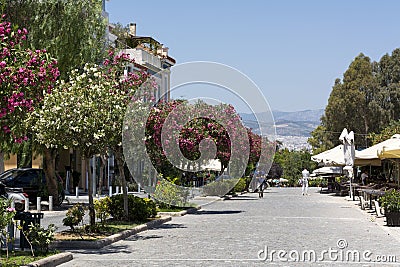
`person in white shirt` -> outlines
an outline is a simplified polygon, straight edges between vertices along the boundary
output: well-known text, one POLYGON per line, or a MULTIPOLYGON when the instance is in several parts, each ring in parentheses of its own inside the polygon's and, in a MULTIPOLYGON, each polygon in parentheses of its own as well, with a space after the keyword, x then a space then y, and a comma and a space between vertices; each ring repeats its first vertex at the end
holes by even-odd
POLYGON ((306 169, 305 168, 302 172, 302 195, 308 195, 308 182, 310 175, 309 171, 306 169))

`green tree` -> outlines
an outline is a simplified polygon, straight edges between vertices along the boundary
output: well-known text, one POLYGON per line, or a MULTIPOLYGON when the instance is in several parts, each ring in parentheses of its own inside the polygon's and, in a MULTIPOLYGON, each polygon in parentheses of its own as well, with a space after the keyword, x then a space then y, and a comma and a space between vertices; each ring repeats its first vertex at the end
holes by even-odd
POLYGON ((298 180, 301 176, 301 171, 305 168, 311 171, 316 168, 316 163, 311 161, 311 156, 310 152, 306 150, 296 151, 292 151, 286 148, 278 151, 275 154, 274 162, 279 165, 280 165, 283 170, 283 178, 288 179, 289 181, 289 185, 296 185, 298 180))
POLYGON ((387 126, 379 133, 374 133, 370 134, 369 138, 373 141, 372 142, 373 145, 384 141, 391 138, 394 134, 399 134, 400 132, 400 120, 396 121, 391 121, 388 126, 387 126))
POLYGON ((311 137, 307 139, 309 140, 307 142, 311 145, 313 153, 313 154, 317 154, 327 150, 333 147, 334 147, 332 142, 329 137, 330 135, 331 134, 326 131, 326 127, 322 125, 317 126, 311 133, 311 137))
POLYGON ((339 144, 338 138, 343 128, 350 129, 356 133, 356 137, 355 144, 361 146, 369 145, 366 138, 369 133, 379 131, 383 124, 382 119, 385 115, 380 99, 381 95, 376 72, 376 63, 371 63, 370 59, 361 53, 353 61, 344 74, 343 81, 337 78, 332 89, 324 115, 322 118, 322 125, 325 129, 327 133, 324 138, 329 140, 333 146, 339 144))
POLYGON ((105 37, 107 22, 102 12, 102 0, 48 0, 44 1, 38 0, 1 0, 1 6, 9 21, 29 31, 28 42, 33 50, 45 48, 50 54, 58 60, 58 66, 63 79, 67 78, 70 71, 78 67, 82 67, 87 63, 98 63, 103 57, 106 46, 104 37, 105 37))
MULTIPOLYGON (((71 148, 79 150, 86 163, 86 169, 89 170, 89 159, 93 156, 99 154, 106 154, 109 149, 113 151, 117 160, 120 171, 124 195, 127 196, 126 183, 123 173, 124 161, 122 153, 122 125, 127 105, 131 102, 136 88, 142 84, 147 78, 147 73, 130 73, 125 76, 121 74, 121 69, 128 63, 132 63, 126 54, 117 55, 111 50, 108 58, 100 65, 88 64, 83 68, 83 72, 77 71, 72 71, 68 81, 61 81, 55 88, 52 94, 46 95, 42 108, 35 110, 30 118, 30 122, 34 131, 35 140, 49 149, 66 148, 71 148)), ((89 208, 90 222, 93 227, 96 219, 93 203, 93 188, 91 176, 89 180, 89 208)), ((124 207, 128 213, 127 200, 124 207)))

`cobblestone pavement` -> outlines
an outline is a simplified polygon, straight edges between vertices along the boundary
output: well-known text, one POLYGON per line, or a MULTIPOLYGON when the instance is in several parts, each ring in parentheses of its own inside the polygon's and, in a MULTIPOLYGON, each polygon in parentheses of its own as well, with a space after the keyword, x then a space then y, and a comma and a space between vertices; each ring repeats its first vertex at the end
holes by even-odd
POLYGON ((343 198, 316 193, 316 188, 311 188, 309 196, 301 196, 299 188, 272 188, 266 192, 263 199, 258 199, 257 194, 247 194, 225 201, 218 201, 206 206, 197 213, 174 218, 159 228, 142 232, 125 240, 117 242, 100 250, 84 251, 74 251, 74 260, 59 266, 228 266, 394 266, 400 266, 400 240, 390 228, 380 225, 368 214, 360 210, 353 201, 347 201, 343 198), (396 257, 397 263, 372 263, 373 260, 395 260, 392 256, 396 257), (283 261, 297 259, 303 262, 285 262, 283 261))

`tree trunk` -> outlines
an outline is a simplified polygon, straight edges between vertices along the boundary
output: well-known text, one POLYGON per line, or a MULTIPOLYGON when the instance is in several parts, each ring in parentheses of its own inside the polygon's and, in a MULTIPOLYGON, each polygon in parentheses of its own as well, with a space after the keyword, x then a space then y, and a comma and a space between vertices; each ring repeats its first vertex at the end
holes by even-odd
POLYGON ((56 150, 54 149, 49 149, 45 148, 44 153, 44 171, 46 179, 47 187, 49 196, 53 196, 53 200, 56 205, 61 204, 60 202, 59 204, 58 193, 58 182, 55 173, 55 162, 56 150))
POLYGON ((122 186, 123 197, 124 207, 125 219, 128 220, 129 216, 128 198, 127 189, 127 185, 124 170, 124 162, 122 153, 121 149, 116 149, 118 150, 114 150, 115 156, 117 162, 120 175, 121 182, 122 186))
POLYGON ((89 162, 90 158, 89 157, 85 157, 85 161, 86 171, 88 174, 88 192, 89 204, 89 208, 90 226, 93 228, 95 225, 95 213, 93 199, 93 186, 92 173, 90 170, 90 166, 89 162))

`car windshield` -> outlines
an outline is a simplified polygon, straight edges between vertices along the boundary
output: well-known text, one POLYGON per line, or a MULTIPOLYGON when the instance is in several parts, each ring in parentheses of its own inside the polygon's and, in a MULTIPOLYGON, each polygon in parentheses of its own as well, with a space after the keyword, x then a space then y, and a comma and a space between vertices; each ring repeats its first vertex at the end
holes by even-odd
POLYGON ((16 170, 9 170, 5 172, 0 175, 0 180, 1 182, 5 182, 6 183, 10 181, 14 178, 17 177, 21 172, 22 174, 22 170, 14 169, 16 170))

